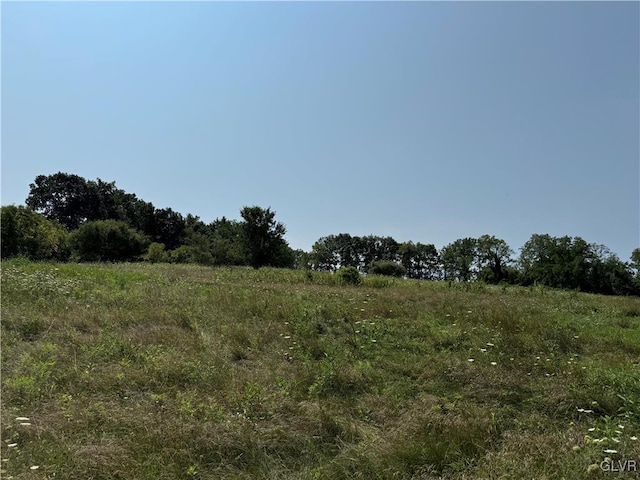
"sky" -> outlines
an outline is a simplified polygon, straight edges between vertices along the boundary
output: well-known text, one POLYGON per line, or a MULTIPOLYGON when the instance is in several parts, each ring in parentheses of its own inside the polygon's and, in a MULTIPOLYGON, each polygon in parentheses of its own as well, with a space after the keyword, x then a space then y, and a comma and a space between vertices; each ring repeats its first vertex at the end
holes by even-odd
POLYGON ((1 2, 1 205, 24 204, 34 177, 60 171, 109 182, 159 207, 196 215, 207 223, 223 216, 236 220, 243 205, 269 207, 286 226, 289 245, 308 251, 317 239, 332 234, 377 235, 443 246, 460 238, 489 234, 505 240, 516 253, 533 234, 580 236, 589 243, 605 244, 625 261, 640 243, 640 3, 636 2, 282 2, 1 2))

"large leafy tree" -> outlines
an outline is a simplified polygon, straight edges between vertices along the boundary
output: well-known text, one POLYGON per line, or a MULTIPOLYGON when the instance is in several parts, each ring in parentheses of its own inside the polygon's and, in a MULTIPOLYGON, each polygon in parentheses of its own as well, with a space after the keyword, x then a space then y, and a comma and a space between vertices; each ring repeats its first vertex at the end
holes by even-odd
POLYGON ((477 255, 477 240, 473 238, 462 238, 444 247, 441 252, 441 257, 445 278, 446 280, 470 281, 475 278, 474 264, 476 263, 477 255))
POLYGON ((602 278, 595 280, 600 275, 604 275, 605 271, 612 271, 618 268, 621 263, 603 246, 590 245, 580 237, 553 237, 547 234, 543 235, 533 234, 522 248, 519 261, 521 266, 525 283, 530 284, 536 282, 555 288, 578 289, 585 291, 598 291, 605 293, 610 289, 611 283, 605 289, 602 278))
POLYGON ((478 264, 479 277, 487 283, 498 283, 507 278, 507 271, 506 267, 511 263, 511 256, 514 253, 504 240, 496 238, 495 236, 483 235, 476 240, 476 260, 478 264))
POLYGON ((294 261, 294 255, 284 238, 286 231, 284 224, 275 221, 275 212, 269 208, 265 209, 257 206, 245 206, 241 211, 241 215, 244 221, 243 226, 244 238, 249 260, 249 264, 255 268, 266 266, 286 267, 292 265, 294 261))
POLYGON ((325 270, 334 271, 339 268, 340 262, 336 239, 335 235, 330 235, 321 238, 315 242, 310 253, 311 265, 313 269, 322 271, 325 270))
POLYGON ((34 183, 30 184, 30 191, 26 200, 26 205, 30 207, 35 211, 44 215, 47 219, 57 221, 68 229, 73 230, 86 221, 94 219, 100 209, 100 202, 97 191, 83 178, 77 175, 59 172, 49 176, 41 175, 37 176, 34 183))
POLYGON ((398 249, 398 253, 401 263, 407 271, 407 275, 411 278, 422 279, 433 279, 437 278, 439 269, 439 256, 436 247, 432 244, 414 243, 410 241, 401 244, 398 249))

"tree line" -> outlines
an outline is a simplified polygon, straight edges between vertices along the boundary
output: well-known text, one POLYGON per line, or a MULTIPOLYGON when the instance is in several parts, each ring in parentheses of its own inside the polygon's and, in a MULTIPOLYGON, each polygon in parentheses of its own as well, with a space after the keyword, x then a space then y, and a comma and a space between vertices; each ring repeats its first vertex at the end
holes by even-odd
POLYGON ((555 288, 576 289, 587 292, 623 295, 640 295, 640 247, 632 251, 630 262, 623 262, 604 245, 591 244, 579 237, 557 237, 535 234, 524 244, 518 257, 504 240, 488 235, 458 239, 440 249, 431 244, 399 242, 388 236, 353 236, 347 233, 325 236, 316 241, 309 252, 292 249, 285 239, 286 227, 275 219, 275 211, 257 206, 245 206, 240 210, 241 221, 221 217, 208 224, 190 214, 185 216, 168 208, 160 208, 99 179, 93 181, 74 175, 60 172, 49 176, 39 175, 32 184, 24 206, 2 206, 1 258, 23 256, 35 260, 80 261, 140 261, 223 265, 268 266, 333 272, 349 266, 364 274, 377 274, 418 279, 462 282, 481 281, 492 284, 504 283, 523 285, 540 284, 555 288))

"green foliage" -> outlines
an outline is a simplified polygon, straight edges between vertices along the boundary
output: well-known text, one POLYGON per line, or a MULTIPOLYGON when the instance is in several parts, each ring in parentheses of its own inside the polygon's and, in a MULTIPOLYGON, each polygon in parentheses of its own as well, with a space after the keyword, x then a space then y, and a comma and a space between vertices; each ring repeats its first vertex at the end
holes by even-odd
POLYGON ((124 261, 137 260, 145 251, 149 243, 146 237, 133 229, 123 222, 112 220, 101 220, 85 223, 71 235, 71 243, 74 257, 81 261, 124 261))
POLYGON ((494 236, 484 235, 477 239, 476 247, 478 274, 479 279, 486 283, 495 284, 499 283, 504 280, 508 280, 509 275, 506 269, 511 262, 511 256, 514 252, 509 247, 504 240, 498 239, 494 236))
POLYGON ((426 244, 419 243, 415 244, 411 241, 400 244, 398 252, 400 257, 400 261, 406 270, 408 278, 431 280, 439 278, 440 274, 439 255, 436 247, 432 244, 426 244))
POLYGON ((275 212, 256 206, 251 207, 244 207, 241 211, 241 215, 244 220, 243 226, 244 236, 250 264, 254 269, 262 266, 291 267, 294 261, 294 254, 283 238, 286 231, 284 224, 275 221, 275 212))
POLYGON ((167 248, 172 249, 180 245, 186 227, 184 217, 170 209, 157 209, 150 203, 137 198, 135 194, 129 194, 115 187, 115 182, 107 183, 98 178, 96 181, 89 181, 77 175, 59 172, 50 176, 39 175, 31 185, 26 204, 37 212, 41 213, 48 219, 57 221, 69 230, 75 230, 86 222, 111 219, 125 222, 131 227, 147 235, 152 241, 165 244, 167 248))
POLYGON ((445 279, 465 282, 470 281, 475 279, 475 273, 473 267, 477 260, 477 240, 472 238, 459 239, 443 248, 441 254, 445 279))
POLYGON ((522 277, 525 284, 539 283, 550 287, 568 289, 578 289, 582 291, 623 295, 640 293, 633 281, 633 273, 628 266, 621 261, 603 245, 589 244, 579 237, 555 237, 534 234, 522 248, 519 262, 522 270, 522 277))
POLYGON ((2 259, 17 256, 23 256, 33 260, 66 260, 70 254, 68 235, 64 228, 58 224, 48 220, 30 209, 23 206, 2 206, 1 211, 1 238, 0 242, 2 259))
POLYGON ((362 278, 360 274, 356 268, 352 266, 340 268, 336 273, 337 277, 342 284, 349 285, 360 285, 362 282, 362 278))
POLYGON ((147 253, 143 259, 152 263, 167 262, 169 258, 167 253, 165 250, 165 245, 161 243, 153 242, 149 246, 147 253))
POLYGON ((405 267, 398 263, 390 261, 376 261, 371 264, 369 268, 368 273, 376 275, 382 275, 387 276, 400 277, 404 276, 407 272, 405 267))

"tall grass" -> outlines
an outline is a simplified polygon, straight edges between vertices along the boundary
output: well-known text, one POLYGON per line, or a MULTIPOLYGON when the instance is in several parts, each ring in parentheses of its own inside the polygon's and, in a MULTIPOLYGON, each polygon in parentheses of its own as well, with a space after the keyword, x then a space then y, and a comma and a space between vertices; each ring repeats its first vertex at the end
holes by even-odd
MULTIPOLYGON (((640 299, 607 297, 546 289, 434 283, 367 276, 360 286, 347 286, 328 273, 268 269, 224 268, 153 264, 46 264, 12 261, 2 263, 2 478, 129 479, 344 479, 608 478, 598 465, 605 460, 640 460, 640 299)), ((637 478, 638 472, 617 472, 615 478, 637 478)))

